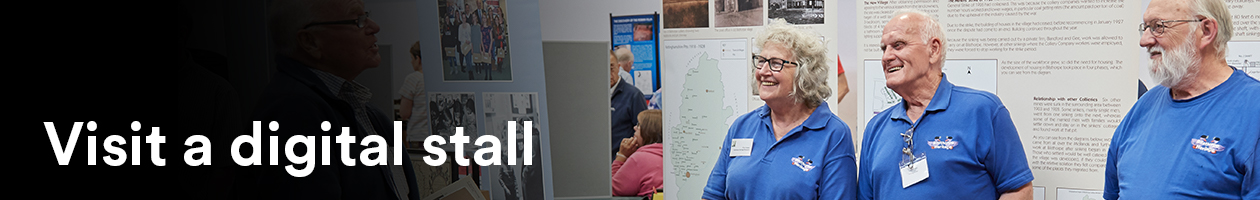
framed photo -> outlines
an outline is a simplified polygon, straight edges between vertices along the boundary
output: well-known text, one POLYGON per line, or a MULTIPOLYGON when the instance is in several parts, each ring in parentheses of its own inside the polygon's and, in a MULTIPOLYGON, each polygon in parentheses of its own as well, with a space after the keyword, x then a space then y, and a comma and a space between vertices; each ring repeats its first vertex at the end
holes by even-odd
POLYGON ((509 82, 513 80, 508 25, 505 0, 438 0, 438 7, 439 28, 442 47, 442 76, 444 81, 472 81, 476 82, 495 81, 505 81, 509 82))

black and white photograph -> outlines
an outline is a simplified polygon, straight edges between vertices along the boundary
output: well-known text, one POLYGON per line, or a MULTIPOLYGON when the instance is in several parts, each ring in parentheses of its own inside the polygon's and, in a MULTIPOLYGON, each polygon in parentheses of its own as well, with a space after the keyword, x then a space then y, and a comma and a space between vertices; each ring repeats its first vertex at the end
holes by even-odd
POLYGON ((454 135, 457 127, 463 127, 463 135, 468 136, 475 136, 480 135, 477 130, 475 96, 471 91, 466 93, 430 93, 430 118, 432 125, 432 134, 447 137, 454 135))
POLYGON ((507 151, 514 151, 518 163, 514 165, 507 164, 491 167, 490 172, 492 179, 491 193, 492 199, 505 199, 509 200, 530 199, 544 199, 543 165, 541 153, 540 130, 538 115, 537 93, 483 93, 483 99, 487 133, 495 135, 503 142, 501 147, 505 150, 500 155, 505 157, 509 155, 507 151), (530 159, 533 165, 523 165, 525 148, 525 142, 530 142, 530 147, 533 154, 530 159), (508 122, 516 122, 516 132, 508 132, 508 122), (508 141, 508 134, 515 134, 516 141, 508 141), (510 142, 516 143, 514 149, 508 149, 506 145, 510 142), (530 140, 526 141, 523 134, 530 134, 530 140), (526 130, 524 126, 526 122, 530 123, 530 129, 526 130))
POLYGON ((761 0, 714 0, 715 4, 714 6, 715 10, 714 15, 715 27, 727 27, 750 26, 762 26, 764 21, 763 14, 763 6, 761 0))
POLYGON ((768 14, 770 19, 779 18, 783 18, 788 22, 792 24, 824 24, 824 0, 769 0, 769 6, 768 14))

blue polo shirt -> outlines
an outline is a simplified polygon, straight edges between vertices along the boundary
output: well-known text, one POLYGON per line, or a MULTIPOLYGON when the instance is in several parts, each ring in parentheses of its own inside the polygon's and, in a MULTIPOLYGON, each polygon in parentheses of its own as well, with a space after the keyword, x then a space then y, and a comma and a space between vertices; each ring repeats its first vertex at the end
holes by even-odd
POLYGON ((763 106, 738 118, 729 129, 719 157, 711 173, 702 198, 711 200, 766 199, 841 199, 850 200, 856 198, 856 173, 853 145, 848 125, 832 114, 824 101, 801 125, 792 129, 780 140, 776 141, 773 132, 770 110, 767 106, 763 106), (753 139, 751 156, 730 157, 731 139, 753 139))
POLYGON ((1139 99, 1116 129, 1109 148, 1105 172, 1104 199, 1206 199, 1260 199, 1260 176, 1257 172, 1257 147, 1260 140, 1260 82, 1247 76, 1243 71, 1236 69, 1228 80, 1203 94, 1186 100, 1172 100, 1168 87, 1156 86, 1139 99))
POLYGON ((904 155, 902 150, 906 143, 900 134, 906 132, 913 124, 907 118, 904 100, 873 117, 865 130, 859 175, 860 199, 997 199, 1003 192, 1013 190, 1031 182, 1033 178, 1018 134, 1007 109, 995 94, 954 85, 943 77, 923 116, 918 120, 913 136, 913 154, 918 155, 922 153, 926 155, 929 172, 929 177, 916 184, 903 188, 899 165, 904 155))

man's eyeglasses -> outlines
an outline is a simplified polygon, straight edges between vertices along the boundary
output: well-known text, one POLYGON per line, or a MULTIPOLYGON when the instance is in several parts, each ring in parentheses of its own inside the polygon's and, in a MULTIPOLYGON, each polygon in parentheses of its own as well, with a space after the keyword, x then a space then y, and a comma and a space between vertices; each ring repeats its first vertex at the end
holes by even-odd
POLYGON ((1153 20, 1139 24, 1139 32, 1140 34, 1148 29, 1151 29, 1152 34, 1157 37, 1161 36, 1166 30, 1168 28, 1167 23, 1172 22, 1202 22, 1204 19, 1191 19, 1187 20, 1160 20, 1162 21, 1153 20))
POLYGON ((359 28, 363 28, 366 24, 366 20, 369 16, 369 12, 365 12, 356 19, 344 20, 337 21, 321 22, 315 22, 305 25, 303 29, 318 25, 327 25, 344 24, 355 25, 359 28))
POLYGON ((755 68, 759 70, 765 65, 769 64, 771 71, 777 72, 781 71, 786 64, 790 64, 794 65, 799 66, 799 63, 784 60, 777 58, 768 59, 764 57, 754 54, 752 54, 755 68))

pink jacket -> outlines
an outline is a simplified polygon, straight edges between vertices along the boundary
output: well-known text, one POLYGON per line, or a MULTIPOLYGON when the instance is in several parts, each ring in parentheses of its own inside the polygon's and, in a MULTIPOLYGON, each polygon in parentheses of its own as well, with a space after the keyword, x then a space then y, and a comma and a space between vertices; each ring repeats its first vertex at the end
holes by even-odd
POLYGON ((639 148, 624 162, 614 161, 611 165, 611 172, 612 192, 614 196, 643 196, 655 193, 656 188, 663 187, 663 145, 660 143, 654 143, 639 148))

